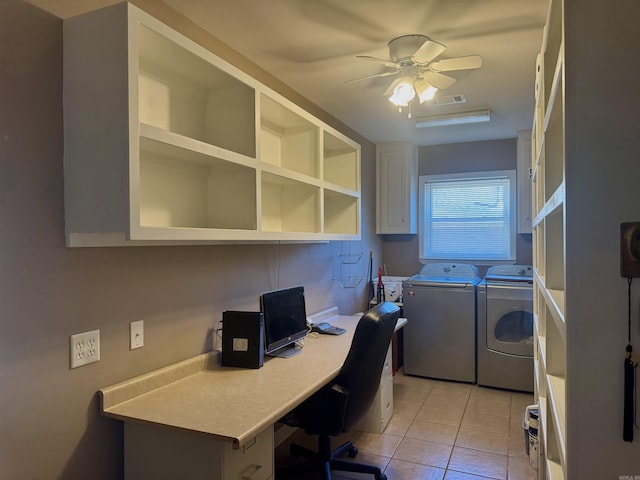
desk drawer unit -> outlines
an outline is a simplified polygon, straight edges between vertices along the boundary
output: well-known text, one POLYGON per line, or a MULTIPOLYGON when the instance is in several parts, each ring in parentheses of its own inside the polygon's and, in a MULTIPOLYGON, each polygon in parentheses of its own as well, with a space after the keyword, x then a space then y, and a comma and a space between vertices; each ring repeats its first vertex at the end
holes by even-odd
POLYGON ((385 379, 393 376, 392 359, 392 348, 390 344, 386 357, 381 376, 381 382, 385 379))
POLYGON ((355 428, 359 430, 374 433, 382 433, 390 420, 393 413, 393 386, 392 363, 391 347, 390 345, 385 361, 378 390, 376 395, 370 408, 366 415, 362 418, 355 428))

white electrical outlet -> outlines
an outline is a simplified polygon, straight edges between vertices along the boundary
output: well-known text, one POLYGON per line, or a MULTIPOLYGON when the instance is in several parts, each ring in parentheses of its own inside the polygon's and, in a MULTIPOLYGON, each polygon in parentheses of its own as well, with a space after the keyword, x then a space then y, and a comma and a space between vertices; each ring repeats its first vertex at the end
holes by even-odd
POLYGON ((100 330, 95 330, 70 336, 70 368, 75 368, 99 361, 100 359, 100 330))
POLYGON ((141 321, 130 322, 130 348, 131 350, 139 348, 144 346, 144 320, 139 320, 141 321))

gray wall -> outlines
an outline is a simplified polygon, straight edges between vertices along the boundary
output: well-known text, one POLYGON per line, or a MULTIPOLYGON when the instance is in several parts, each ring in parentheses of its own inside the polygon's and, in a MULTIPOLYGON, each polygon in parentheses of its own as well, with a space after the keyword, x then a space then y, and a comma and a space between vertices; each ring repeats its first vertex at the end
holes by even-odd
MULTIPOLYGON (((257 309, 259 292, 300 283, 307 287, 307 308, 311 312, 336 304, 344 314, 363 310, 366 304, 365 281, 356 289, 341 289, 333 280, 338 268, 337 255, 345 245, 340 242, 303 245, 140 247, 69 249, 64 246, 62 91, 62 21, 19 0, 0 1, 0 438, 0 479, 72 479, 115 480, 122 477, 122 424, 100 416, 96 391, 103 387, 212 349, 212 332, 225 309, 257 309), (94 329, 101 329, 101 362, 77 369, 69 370, 68 335, 94 329), (142 319, 145 323, 145 347, 129 352, 128 323, 142 319)), ((375 147, 247 61, 162 4, 154 1, 139 1, 144 8, 210 48, 362 143, 362 242, 353 242, 353 250, 374 251, 374 258, 381 258, 381 244, 375 233, 375 147)), ((366 268, 364 258, 360 263, 362 276, 366 268)))
MULTIPOLYGON (((418 175, 428 175, 484 171, 516 169, 517 163, 517 146, 516 139, 500 140, 418 147, 418 175)), ((409 276, 418 272, 422 265, 418 260, 419 252, 419 240, 417 235, 384 235, 383 256, 388 275, 409 276)), ((522 264, 532 264, 532 246, 530 234, 518 234, 516 246, 516 262, 522 264)), ((478 266, 482 276, 486 271, 486 266, 478 266)))

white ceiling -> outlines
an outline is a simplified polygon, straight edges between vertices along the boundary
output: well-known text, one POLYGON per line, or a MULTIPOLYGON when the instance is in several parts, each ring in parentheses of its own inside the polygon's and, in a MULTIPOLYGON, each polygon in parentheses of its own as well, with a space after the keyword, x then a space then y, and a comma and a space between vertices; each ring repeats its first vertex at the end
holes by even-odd
MULTIPOLYGON (((517 131, 531 129, 534 97, 535 60, 541 44, 548 0, 163 0, 316 104, 373 142, 410 141, 418 146, 492 139, 515 138, 517 131), (475 54, 484 58, 481 69, 447 73, 458 79, 453 86, 439 92, 437 96, 464 95, 468 103, 455 105, 419 105, 414 101, 412 109, 413 118, 430 114, 490 108, 493 113, 490 123, 417 129, 405 112, 401 113, 382 95, 394 77, 379 78, 346 84, 345 81, 386 71, 385 66, 355 58, 358 54, 388 59, 387 42, 402 34, 424 34, 446 45, 447 49, 438 59, 475 54)), ((33 4, 64 18, 115 1, 111 0, 28 0, 33 4)))

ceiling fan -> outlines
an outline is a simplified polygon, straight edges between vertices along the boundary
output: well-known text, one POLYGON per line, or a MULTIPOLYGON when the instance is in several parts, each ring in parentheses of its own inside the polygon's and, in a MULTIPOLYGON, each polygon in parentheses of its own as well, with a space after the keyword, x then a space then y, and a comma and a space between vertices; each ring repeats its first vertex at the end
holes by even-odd
POLYGON ((359 54, 357 58, 382 64, 392 70, 347 81, 349 83, 373 78, 399 75, 384 93, 395 106, 406 106, 417 94, 421 103, 432 98, 437 91, 450 87, 457 79, 442 73, 451 71, 477 69, 482 65, 482 58, 478 55, 473 55, 437 60, 446 48, 444 45, 424 35, 416 34, 398 36, 388 42, 389 54, 389 60, 359 54))

